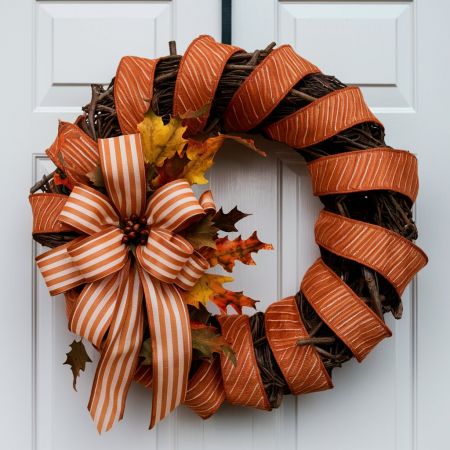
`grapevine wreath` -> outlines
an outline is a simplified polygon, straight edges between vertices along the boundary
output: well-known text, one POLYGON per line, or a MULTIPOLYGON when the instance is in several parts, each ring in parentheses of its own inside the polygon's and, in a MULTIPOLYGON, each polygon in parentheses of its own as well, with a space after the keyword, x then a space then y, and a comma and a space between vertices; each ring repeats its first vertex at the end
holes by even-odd
MULTIPOLYGON (((300 394, 332 388, 331 371, 353 357, 361 361, 379 341, 391 334, 382 317, 389 311, 398 319, 402 313, 401 295, 411 278, 428 262, 426 256, 413 242, 418 234, 410 211, 418 193, 417 160, 411 153, 386 146, 383 126, 370 111, 357 87, 350 87, 325 74, 286 45, 248 53, 237 47, 219 43, 209 36, 201 36, 192 42, 183 57, 177 55, 172 41, 170 56, 152 60, 138 57, 123 57, 110 86, 92 85, 92 99, 74 123, 60 122, 56 140, 46 152, 57 168, 31 188, 34 240, 50 248, 36 260, 51 295, 64 294, 70 330, 93 344, 100 354, 88 408, 99 431, 108 430, 123 414, 127 392, 133 379, 152 389, 151 428, 182 402, 204 419, 215 413, 224 401, 266 410, 280 406, 283 394, 300 394), (232 278, 207 272, 218 264, 231 273, 236 261, 253 265, 252 252, 273 247, 260 241, 255 231, 248 239, 223 237, 223 233, 236 231, 235 223, 247 216, 236 207, 227 213, 217 208, 210 190, 197 198, 190 185, 208 183, 204 175, 224 141, 230 138, 261 154, 252 141, 232 133, 249 131, 288 145, 307 159, 314 193, 325 205, 315 224, 315 238, 322 256, 307 270, 297 294, 271 304, 266 311, 249 316, 242 314, 242 307, 256 304, 242 292, 231 292, 222 285, 232 278), (212 316, 204 306, 212 300, 222 313, 212 316), (239 314, 226 315, 229 305, 239 314)), ((65 362, 72 367, 74 388, 77 377, 90 359, 81 340, 74 340, 65 362)))

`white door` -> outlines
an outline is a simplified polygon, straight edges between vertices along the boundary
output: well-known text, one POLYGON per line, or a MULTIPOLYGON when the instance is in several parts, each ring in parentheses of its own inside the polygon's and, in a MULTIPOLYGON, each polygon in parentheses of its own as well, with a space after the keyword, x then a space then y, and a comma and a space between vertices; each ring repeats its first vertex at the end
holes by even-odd
MULTIPOLYGON (((0 228, 1 257, 0 276, 1 289, 0 336, 3 348, 0 378, 0 447, 13 450, 131 449, 286 449, 311 450, 329 448, 348 450, 438 450, 448 448, 446 434, 450 393, 445 389, 449 365, 445 345, 450 336, 446 323, 450 311, 445 301, 446 251, 450 251, 446 231, 450 210, 446 203, 450 180, 446 172, 450 159, 444 146, 449 141, 446 112, 450 97, 446 84, 448 64, 444 49, 450 48, 450 34, 446 30, 450 9, 446 0, 321 2, 261 0, 241 0, 233 2, 233 43, 249 49, 265 47, 270 41, 293 44, 297 51, 328 73, 334 73, 346 83, 361 85, 370 105, 386 126, 390 145, 411 149, 420 156, 421 188, 416 214, 421 237, 419 243, 428 253, 431 262, 404 296, 405 312, 402 322, 389 321, 395 337, 381 343, 362 365, 350 362, 334 373, 335 390, 296 398, 286 397, 280 410, 267 413, 226 406, 205 423, 183 407, 152 431, 148 431, 150 396, 143 388, 134 384, 129 394, 124 420, 103 436, 98 435, 86 408, 95 361, 79 379, 77 393, 71 389, 71 373, 62 363, 72 337, 66 330, 63 298, 50 298, 31 260, 41 250, 30 242, 31 219, 26 197, 29 186, 52 168, 43 153, 56 134, 57 119, 73 120, 81 105, 89 101, 90 82, 105 83, 113 76, 119 57, 127 53, 150 57, 168 54, 167 42, 175 38, 180 53, 196 35, 208 33, 220 39, 220 0, 124 1, 72 1, 0 0, 1 94, 0 125, 3 138, 0 198, 4 216, 0 228)), ((274 244, 276 251, 256 256, 258 267, 240 267, 234 286, 261 300, 259 310, 280 297, 296 292, 301 277, 318 252, 313 243, 313 223, 321 204, 312 197, 306 169, 299 159, 275 147, 266 162, 232 147, 220 156, 210 179, 218 202, 229 210, 239 198, 239 209, 253 213, 240 227, 244 235, 257 228, 261 239, 274 244)))
MULTIPOLYGON (((297 398, 296 448, 300 450, 339 449, 442 450, 450 448, 448 440, 448 408, 450 401, 448 378, 450 363, 447 347, 450 336, 448 324, 450 316, 447 287, 450 244, 447 221, 450 217, 449 139, 450 130, 448 109, 450 94, 444 87, 448 80, 450 37, 450 4, 447 0, 375 1, 312 1, 244 0, 233 2, 233 43, 248 48, 258 48, 271 41, 292 44, 300 54, 316 64, 326 73, 335 75, 345 83, 360 86, 370 107, 386 127, 386 142, 394 147, 413 151, 419 158, 420 191, 415 213, 420 236, 418 243, 428 254, 430 261, 403 297, 405 312, 401 322, 387 321, 395 336, 382 342, 362 365, 350 364, 333 372, 334 391, 297 398)), ((301 249, 299 277, 303 272, 305 255, 301 249)), ((309 217, 310 211, 299 210, 299 214, 309 217)), ((302 191, 300 204, 308 201, 302 191)), ((288 285, 286 289, 291 290, 297 285, 288 285)))

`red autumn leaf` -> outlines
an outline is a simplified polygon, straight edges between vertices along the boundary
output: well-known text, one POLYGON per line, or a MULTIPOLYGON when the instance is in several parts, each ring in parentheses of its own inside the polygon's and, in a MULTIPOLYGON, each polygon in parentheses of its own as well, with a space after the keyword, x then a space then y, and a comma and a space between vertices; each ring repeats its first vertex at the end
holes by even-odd
POLYGON ((272 250, 274 246, 262 242, 258 239, 256 230, 252 235, 247 239, 243 240, 240 236, 233 240, 229 240, 228 237, 221 238, 216 241, 216 249, 208 248, 202 251, 203 256, 207 259, 212 266, 219 264, 228 272, 232 272, 236 259, 247 265, 256 265, 252 258, 251 253, 261 250, 272 250))

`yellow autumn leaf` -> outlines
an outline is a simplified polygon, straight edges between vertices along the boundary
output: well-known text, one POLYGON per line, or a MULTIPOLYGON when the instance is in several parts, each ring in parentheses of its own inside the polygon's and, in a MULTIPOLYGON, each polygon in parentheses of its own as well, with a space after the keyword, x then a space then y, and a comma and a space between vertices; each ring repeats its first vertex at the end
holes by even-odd
POLYGON ((205 177, 205 173, 213 164, 215 155, 222 146, 225 140, 232 140, 248 148, 262 156, 266 156, 266 154, 257 148, 252 140, 243 138, 239 136, 224 134, 220 134, 217 136, 211 137, 201 142, 189 140, 186 151, 186 155, 189 160, 183 171, 183 177, 187 179, 191 184, 206 184, 209 182, 205 177))
POLYGON ((204 175, 205 173, 213 164, 214 157, 216 153, 221 147, 225 139, 223 135, 219 135, 200 142, 190 140, 186 150, 186 154, 189 160, 183 171, 183 177, 187 179, 192 184, 207 184, 208 182, 204 175))
POLYGON ((200 303, 206 305, 208 301, 212 301, 216 294, 224 291, 223 283, 231 282, 234 280, 232 277, 209 274, 204 274, 197 282, 194 286, 191 291, 187 293, 185 299, 186 303, 194 306, 198 308, 200 303))
POLYGON ((182 120, 175 118, 170 118, 170 121, 165 125, 161 117, 156 115, 151 109, 145 115, 143 121, 138 124, 138 129, 141 135, 143 149, 144 159, 146 163, 154 164, 158 167, 161 167, 166 159, 171 158, 177 153, 181 155, 187 140, 182 137, 187 127, 182 125, 182 120))

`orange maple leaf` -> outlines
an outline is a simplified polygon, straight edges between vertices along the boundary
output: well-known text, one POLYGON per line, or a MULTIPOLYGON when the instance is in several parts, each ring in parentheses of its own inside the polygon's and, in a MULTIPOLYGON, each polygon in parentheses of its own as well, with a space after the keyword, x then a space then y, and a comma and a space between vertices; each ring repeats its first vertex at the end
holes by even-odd
MULTIPOLYGON (((227 306, 231 305, 237 313, 242 313, 242 306, 255 308, 257 301, 246 296, 241 292, 235 292, 225 289, 222 284, 233 281, 232 277, 204 273, 201 277, 190 291, 185 294, 185 302, 198 308, 201 304, 206 305, 209 300, 217 306, 223 314, 227 314, 227 306)), ((191 321, 191 328, 202 327, 198 322, 191 321)))
POLYGON ((252 258, 251 253, 261 250, 273 250, 273 245, 261 242, 257 236, 257 232, 255 230, 252 235, 247 239, 243 240, 240 236, 233 240, 229 240, 227 236, 216 241, 216 249, 208 248, 202 251, 203 256, 208 260, 211 266, 219 264, 228 272, 232 272, 236 259, 247 265, 256 265, 252 258))
POLYGON ((230 306, 239 314, 242 314, 242 307, 246 306, 247 307, 256 308, 256 303, 257 301, 250 298, 243 294, 243 292, 235 292, 227 290, 223 290, 223 292, 218 293, 213 297, 212 302, 215 303, 220 310, 223 314, 227 314, 227 307, 230 306))
POLYGON ((223 145, 227 139, 237 142, 256 152, 262 156, 266 156, 267 155, 256 147, 253 140, 244 138, 237 136, 224 134, 220 134, 202 141, 189 140, 186 148, 185 153, 189 161, 184 168, 183 175, 191 184, 207 184, 208 181, 205 176, 206 171, 210 169, 214 162, 214 158, 217 152, 223 145))

